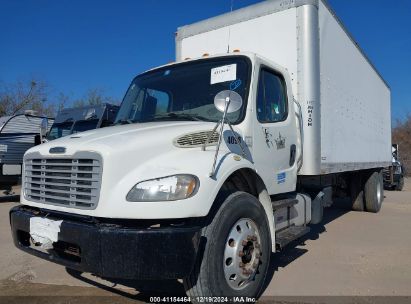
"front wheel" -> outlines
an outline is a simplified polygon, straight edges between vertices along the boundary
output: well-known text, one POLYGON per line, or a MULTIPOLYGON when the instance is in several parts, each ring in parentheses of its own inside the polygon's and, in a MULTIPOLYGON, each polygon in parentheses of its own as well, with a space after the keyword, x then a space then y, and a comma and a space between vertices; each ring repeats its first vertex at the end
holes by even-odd
POLYGON ((231 297, 239 296, 257 298, 262 290, 269 264, 271 251, 271 240, 267 217, 261 203, 252 195, 242 192, 235 192, 226 198, 212 219, 210 224, 204 228, 202 233, 205 244, 204 248, 191 275, 183 281, 187 293, 195 302, 198 297, 224 296, 231 297))

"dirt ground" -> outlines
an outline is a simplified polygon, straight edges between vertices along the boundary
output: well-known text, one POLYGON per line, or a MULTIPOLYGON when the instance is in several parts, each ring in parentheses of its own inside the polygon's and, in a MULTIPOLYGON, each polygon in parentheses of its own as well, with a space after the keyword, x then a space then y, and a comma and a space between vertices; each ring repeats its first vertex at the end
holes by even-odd
MULTIPOLYGON (((341 201, 325 211, 325 218, 322 224, 312 226, 312 231, 302 241, 292 245, 281 253, 273 254, 270 275, 262 300, 270 302, 285 303, 411 303, 411 179, 408 179, 403 192, 385 191, 385 200, 381 212, 377 214, 350 211, 341 201)), ((8 214, 9 209, 17 204, 18 196, 0 197, 0 303, 123 303, 150 302, 150 296, 185 295, 180 281, 163 282, 106 281, 88 274, 83 274, 67 270, 63 267, 34 257, 16 249, 13 244, 10 233, 8 214)))

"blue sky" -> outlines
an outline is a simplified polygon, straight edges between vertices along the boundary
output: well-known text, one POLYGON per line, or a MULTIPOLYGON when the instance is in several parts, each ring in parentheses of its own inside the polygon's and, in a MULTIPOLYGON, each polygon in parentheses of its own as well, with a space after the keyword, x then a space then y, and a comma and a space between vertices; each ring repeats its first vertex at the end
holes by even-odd
MULTIPOLYGON (((177 27, 226 12, 230 9, 231 0, 211 0, 205 1, 187 0, 46 0, 0 0, 0 81, 7 83, 27 79, 33 76, 47 81, 51 87, 51 96, 63 92, 73 98, 82 97, 89 88, 103 88, 106 94, 120 100, 132 78, 137 74, 149 68, 169 62, 174 60, 174 33, 177 27)), ((411 31, 411 0, 328 0, 343 22, 390 85, 392 90, 392 110, 393 118, 403 118, 406 113, 411 113, 411 31)), ((258 0, 234 0, 234 9, 258 2, 258 0)))

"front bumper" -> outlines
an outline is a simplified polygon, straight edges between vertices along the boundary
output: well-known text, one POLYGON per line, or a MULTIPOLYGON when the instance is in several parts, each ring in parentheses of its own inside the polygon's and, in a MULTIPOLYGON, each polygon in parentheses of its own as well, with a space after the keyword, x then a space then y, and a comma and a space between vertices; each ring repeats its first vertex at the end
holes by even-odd
POLYGON ((111 223, 100 218, 81 217, 68 214, 54 213, 48 210, 30 208, 25 206, 18 206, 10 210, 10 221, 14 243, 18 248, 33 255, 82 272, 89 272, 102 277, 111 278, 136 279, 170 279, 183 278, 189 275, 196 260, 200 237, 200 227, 193 226, 141 227, 132 224, 128 221, 123 223, 111 223), (63 220, 58 237, 58 242, 53 243, 53 249, 45 251, 33 245, 30 239, 30 218, 37 216, 46 217, 55 220, 63 220))

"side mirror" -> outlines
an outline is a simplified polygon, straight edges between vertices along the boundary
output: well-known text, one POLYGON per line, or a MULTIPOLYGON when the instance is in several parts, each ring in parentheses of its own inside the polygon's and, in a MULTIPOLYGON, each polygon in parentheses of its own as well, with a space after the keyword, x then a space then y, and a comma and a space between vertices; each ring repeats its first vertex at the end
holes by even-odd
MULTIPOLYGON (((216 148, 216 152, 214 158, 212 169, 209 175, 211 177, 215 175, 216 169, 216 164, 220 146, 223 135, 224 127, 225 123, 229 126, 233 136, 237 145, 241 148, 243 157, 247 156, 246 155, 245 151, 240 141, 239 142, 232 126, 225 116, 229 113, 232 113, 237 111, 242 107, 243 103, 242 97, 236 92, 231 90, 223 90, 216 95, 214 99, 214 104, 217 110, 223 113, 223 117, 217 124, 214 128, 211 134, 213 134, 217 129, 219 125, 221 125, 219 134, 218 143, 216 148)), ((205 150, 205 147, 208 142, 210 138, 209 136, 202 149, 205 150)))
POLYGON ((216 95, 214 99, 214 104, 217 110, 223 113, 232 113, 237 111, 242 107, 243 103, 242 98, 237 92, 229 90, 223 90, 216 95))
POLYGON ((40 129, 40 137, 42 138, 46 137, 48 129, 48 120, 47 118, 43 118, 41 122, 40 129))

